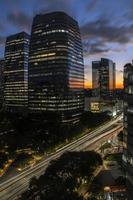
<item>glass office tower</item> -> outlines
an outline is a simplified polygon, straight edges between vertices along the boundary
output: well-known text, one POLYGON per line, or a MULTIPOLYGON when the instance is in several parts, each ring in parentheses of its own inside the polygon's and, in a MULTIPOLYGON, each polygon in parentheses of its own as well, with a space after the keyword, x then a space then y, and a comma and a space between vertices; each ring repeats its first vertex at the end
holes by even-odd
POLYGON ((4 105, 6 110, 12 112, 23 112, 26 110, 28 103, 28 62, 29 44, 29 40, 30 38, 28 34, 24 32, 22 32, 11 36, 7 37, 5 51, 5 61, 4 80, 4 105))
POLYGON ((38 15, 34 18, 32 27, 30 48, 29 59, 29 108, 30 112, 34 113, 51 112, 55 112, 59 114, 63 123, 71 123, 73 124, 78 122, 82 112, 84 108, 84 70, 82 49, 81 40, 78 23, 73 19, 69 16, 63 12, 53 12, 53 13, 38 15))
POLYGON ((124 148, 123 159, 127 177, 127 188, 128 200, 132 200, 133 198, 133 160, 133 64, 132 64, 129 63, 124 66, 124 146, 123 144, 124 148))
POLYGON ((92 82, 93 96, 98 97, 100 96, 100 61, 93 61, 92 64, 92 82))
POLYGON ((104 99, 108 99, 113 98, 114 94, 115 86, 115 76, 116 72, 115 67, 115 63, 111 60, 103 58, 102 57, 100 61, 93 61, 92 64, 92 88, 94 92, 94 95, 104 99))

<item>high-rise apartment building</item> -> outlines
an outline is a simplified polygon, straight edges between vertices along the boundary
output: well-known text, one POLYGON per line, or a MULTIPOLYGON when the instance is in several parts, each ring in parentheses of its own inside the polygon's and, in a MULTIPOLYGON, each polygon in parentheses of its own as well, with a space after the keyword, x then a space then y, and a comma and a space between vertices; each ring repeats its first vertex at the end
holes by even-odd
POLYGON ((30 112, 34 113, 49 112, 55 112, 59 114, 63 123, 75 123, 79 121, 80 116, 84 109, 84 98, 83 94, 84 90, 84 70, 82 49, 81 38, 78 23, 72 18, 63 12, 54 12, 49 14, 39 15, 35 16, 32 27, 30 47, 29 60, 29 108, 30 112))
POLYGON ((128 200, 132 200, 133 198, 133 189, 132 191, 133 185, 133 64, 132 64, 129 63, 124 66, 124 139, 124 148, 123 159, 125 167, 127 178, 127 188, 128 200))
POLYGON ((5 51, 5 60, 4 79, 4 105, 6 110, 12 112, 23 112, 27 108, 28 102, 28 62, 29 44, 29 40, 30 38, 28 34, 24 32, 22 32, 11 36, 7 37, 5 51))
POLYGON ((114 93, 115 87, 115 63, 111 60, 103 58, 102 57, 100 61, 93 61, 92 64, 92 85, 94 96, 99 96, 101 98, 105 99, 112 98, 114 93))
POLYGON ((4 59, 0 59, 0 107, 1 109, 3 105, 4 91, 4 70, 5 60, 4 59))

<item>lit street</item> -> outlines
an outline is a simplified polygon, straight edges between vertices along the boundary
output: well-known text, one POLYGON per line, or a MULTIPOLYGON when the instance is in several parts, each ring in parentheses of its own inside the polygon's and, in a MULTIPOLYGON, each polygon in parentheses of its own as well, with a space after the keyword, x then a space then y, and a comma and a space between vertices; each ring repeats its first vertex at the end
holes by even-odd
POLYGON ((133 25, 132 18, 133 0, 122 1, 64 0, 33 0, 27 1, 21 0, 17 1, 1 0, 0 7, 1 11, 0 32, 0 200, 97 200, 133 200, 133 95, 133 60, 132 56, 133 48, 133 25))
POLYGON ((14 177, 13 177, 7 181, 6 181, 0 185, 0 199, 2 200, 6 200, 10 199, 11 200, 15 200, 15 198, 28 188, 29 180, 34 176, 40 176, 44 171, 47 166, 48 166, 49 162, 57 158, 67 151, 76 151, 83 150, 90 146, 93 150, 93 143, 94 145, 94 149, 95 147, 96 142, 99 142, 99 146, 100 146, 101 140, 105 137, 114 134, 118 133, 123 128, 122 124, 118 123, 122 118, 122 116, 120 116, 115 119, 112 120, 104 125, 101 126, 95 130, 84 136, 58 150, 54 153, 50 155, 47 159, 45 159, 31 168, 29 168, 18 175, 14 177))

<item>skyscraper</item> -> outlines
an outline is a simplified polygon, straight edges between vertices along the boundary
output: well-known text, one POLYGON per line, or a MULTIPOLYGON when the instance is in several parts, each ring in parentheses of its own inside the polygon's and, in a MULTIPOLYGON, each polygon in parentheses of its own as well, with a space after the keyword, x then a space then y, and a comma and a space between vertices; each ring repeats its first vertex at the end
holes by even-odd
POLYGON ((59 114, 63 123, 75 123, 79 121, 80 116, 83 111, 84 107, 84 98, 83 94, 84 90, 84 70, 82 49, 81 40, 78 23, 73 19, 69 16, 63 12, 54 12, 48 14, 42 15, 38 15, 34 18, 32 27, 30 48, 29 59, 29 108, 30 112, 34 113, 51 112, 55 112, 59 114))
POLYGON ((97 97, 98 96, 100 96, 100 70, 101 62, 99 61, 93 61, 92 64, 92 83, 93 95, 97 97))
POLYGON ((128 200, 132 200, 133 198, 133 189, 132 191, 133 185, 133 64, 132 64, 129 63, 124 66, 124 139, 124 148, 123 159, 127 176, 127 188, 128 200))
POLYGON ((5 60, 4 59, 0 59, 0 107, 1 109, 3 105, 4 91, 4 70, 5 60))
POLYGON ((28 103, 28 62, 29 42, 29 36, 26 32, 22 32, 11 36, 7 37, 5 51, 5 61, 4 80, 4 100, 5 108, 7 111, 14 112, 21 112, 25 111, 26 108, 28 103))
POLYGON ((92 64, 92 87, 94 92, 94 96, 99 96, 100 98, 107 99, 112 98, 114 93, 115 85, 115 63, 111 60, 103 58, 101 58, 101 61, 93 61, 92 64))

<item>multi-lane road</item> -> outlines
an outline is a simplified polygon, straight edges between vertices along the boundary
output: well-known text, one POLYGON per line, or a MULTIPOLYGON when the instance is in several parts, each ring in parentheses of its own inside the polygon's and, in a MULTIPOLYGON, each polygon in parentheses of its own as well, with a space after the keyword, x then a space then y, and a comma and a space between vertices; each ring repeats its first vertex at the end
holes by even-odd
POLYGON ((0 200, 13 200, 18 199, 17 197, 28 188, 29 182, 29 181, 33 176, 37 176, 38 177, 43 173, 50 162, 51 161, 57 158, 67 151, 77 151, 86 149, 87 147, 91 145, 91 146, 105 137, 119 131, 123 128, 121 122, 120 124, 118 123, 122 118, 122 116, 120 116, 115 119, 114 119, 107 123, 101 126, 97 129, 72 142, 58 150, 52 154, 47 158, 45 158, 39 163, 35 165, 31 168, 29 168, 24 171, 20 174, 13 177, 1 184, 0 185, 0 200))

